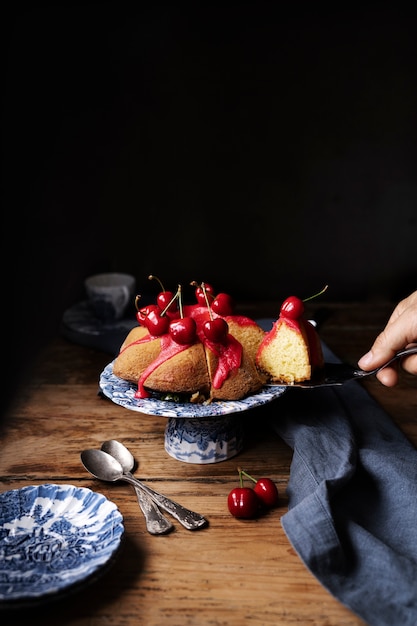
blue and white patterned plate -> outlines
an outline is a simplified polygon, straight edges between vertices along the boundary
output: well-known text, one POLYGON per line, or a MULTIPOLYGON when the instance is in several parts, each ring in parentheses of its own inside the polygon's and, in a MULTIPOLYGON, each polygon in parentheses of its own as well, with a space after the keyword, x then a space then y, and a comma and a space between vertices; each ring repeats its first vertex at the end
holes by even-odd
POLYGON ((200 418, 227 415, 244 411, 266 404, 276 399, 286 391, 286 387, 280 386, 266 386, 258 392, 238 401, 214 401, 208 404, 178 403, 171 401, 164 401, 153 398, 139 399, 135 397, 137 385, 121 379, 113 374, 113 361, 106 366, 100 377, 99 384, 103 393, 115 403, 125 408, 147 414, 175 418, 200 418))
POLYGON ((69 590, 81 581, 94 575, 112 561, 120 545, 124 531, 123 518, 115 504, 106 499, 104 495, 94 492, 87 488, 79 488, 69 485, 44 484, 39 486, 29 486, 0 493, 0 603, 12 601, 34 601, 53 597, 60 592, 69 590))

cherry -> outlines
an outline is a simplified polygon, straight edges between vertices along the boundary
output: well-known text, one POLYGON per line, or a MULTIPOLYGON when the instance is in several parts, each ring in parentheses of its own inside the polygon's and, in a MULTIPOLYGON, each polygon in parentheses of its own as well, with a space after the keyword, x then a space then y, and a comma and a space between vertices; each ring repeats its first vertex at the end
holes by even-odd
POLYGON ((204 322, 203 327, 203 331, 206 337, 211 341, 217 343, 223 343, 225 340, 229 331, 229 327, 226 321, 221 317, 216 318, 208 320, 204 322))
POLYGON ((170 319, 167 317, 166 312, 172 302, 176 300, 176 295, 174 295, 163 311, 157 304, 150 304, 139 309, 139 303, 141 296, 137 295, 135 299, 135 306, 137 310, 136 317, 139 324, 144 325, 152 336, 160 336, 168 332, 168 330, 170 319))
POLYGON ((202 282, 200 286, 196 281, 190 282, 190 285, 196 287, 195 292, 196 299, 199 304, 204 306, 208 306, 207 301, 207 297, 213 300, 214 296, 214 288, 208 283, 203 283, 202 282))
POLYGON ((253 489, 248 487, 236 487, 228 494, 228 508, 230 513, 237 518, 245 518, 250 519, 256 516, 256 514, 259 508, 259 501, 258 497, 253 489))
POLYGON ((218 343, 224 342, 227 336, 229 329, 227 322, 221 317, 212 318, 213 316, 209 300, 209 296, 206 290, 206 284, 202 282, 201 286, 205 299, 205 303, 209 311, 210 319, 204 322, 203 327, 203 331, 206 337, 211 341, 218 343))
POLYGON ((254 489, 258 496, 267 507, 273 507, 277 505, 279 497, 278 490, 274 482, 270 478, 264 477, 257 480, 254 489))
POLYGON ((137 295, 135 299, 135 306, 137 311, 136 314, 136 318, 139 324, 144 325, 145 320, 150 311, 153 310, 159 311, 160 310, 157 304, 150 304, 145 306, 141 308, 138 307, 141 296, 137 295))
POLYGON ((304 306, 303 301, 299 298, 295 296, 290 296, 285 300, 281 306, 280 312, 280 316, 292 319, 297 319, 301 317, 304 312, 304 306))
POLYGON ((169 333, 176 343, 183 345, 185 345, 193 343, 196 337, 197 331, 197 326, 195 321, 192 317, 183 317, 182 294, 181 285, 178 285, 178 288, 176 296, 179 300, 180 318, 170 322, 169 327, 169 333))
POLYGON ((295 296, 290 296, 283 302, 281 306, 280 313, 281 317, 294 320, 299 318, 303 315, 304 311, 304 302, 308 301, 320 295, 326 291, 329 285, 326 285, 321 291, 303 300, 295 296))
POLYGON ((236 487, 230 491, 227 502, 229 511, 234 517, 250 519, 256 516, 260 503, 258 497, 253 488, 241 486, 240 487, 236 487))
POLYGON ((211 304, 212 310, 218 314, 223 316, 232 315, 234 308, 234 303, 232 298, 229 294, 223 293, 219 293, 214 299, 211 304))
POLYGON ((151 335, 156 336, 160 336, 167 333, 168 331, 170 320, 157 306, 157 310, 153 309, 149 310, 149 311, 144 319, 143 323, 146 327, 151 335))
POLYGON ((269 508, 273 507, 277 505, 279 500, 279 495, 278 490, 274 482, 270 478, 264 477, 257 480, 244 471, 240 470, 242 475, 247 477, 255 483, 255 485, 253 489, 261 501, 263 505, 269 508))
POLYGON ((196 323, 194 319, 190 317, 185 317, 170 322, 169 327, 169 333, 176 343, 183 345, 192 344, 196 337, 196 332, 197 328, 196 323))
POLYGON ((155 305, 148 305, 137 311, 136 316, 137 320, 140 324, 145 325, 145 320, 151 310, 155 310, 158 311, 159 309, 158 305, 154 304, 155 305))
POLYGON ((255 517, 260 509, 261 502, 257 494, 254 489, 243 485, 243 477, 244 473, 239 467, 238 469, 240 485, 234 488, 229 492, 227 502, 229 511, 234 517, 251 519, 255 517))
POLYGON ((157 297, 157 303, 161 310, 165 310, 170 313, 177 311, 177 306, 175 294, 171 291, 166 291, 162 283, 159 278, 153 275, 149 275, 148 278, 150 280, 156 280, 159 284, 162 290, 157 297))

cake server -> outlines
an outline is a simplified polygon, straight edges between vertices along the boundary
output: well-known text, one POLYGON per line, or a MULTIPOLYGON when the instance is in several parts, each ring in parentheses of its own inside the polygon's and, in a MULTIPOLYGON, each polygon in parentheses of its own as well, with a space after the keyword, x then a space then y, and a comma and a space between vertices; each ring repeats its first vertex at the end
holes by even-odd
POLYGON ((290 387, 313 388, 328 386, 339 386, 355 380, 360 380, 366 377, 377 374, 381 370, 397 360, 412 354, 417 354, 417 346, 413 346, 399 351, 388 361, 378 368, 368 371, 363 370, 344 363, 325 363, 323 372, 316 377, 309 380, 292 383, 280 383, 268 384, 268 386, 281 386, 290 387))

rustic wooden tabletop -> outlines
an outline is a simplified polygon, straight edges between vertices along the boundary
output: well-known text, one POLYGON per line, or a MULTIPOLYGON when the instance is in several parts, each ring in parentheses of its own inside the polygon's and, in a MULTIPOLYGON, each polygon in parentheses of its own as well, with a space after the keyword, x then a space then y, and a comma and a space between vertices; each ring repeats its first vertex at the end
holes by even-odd
MULTIPOLYGON (((74 593, 37 606, 0 611, 1 624, 56 626, 139 626, 210 626, 273 625, 358 626, 365 623, 328 593, 305 567, 289 543, 279 521, 287 509, 286 487, 288 483, 292 451, 268 426, 268 417, 279 410, 279 398, 269 405, 242 414, 245 432, 244 448, 237 456, 218 463, 204 464, 184 463, 173 458, 164 449, 165 418, 129 411, 98 394, 98 377, 111 358, 107 353, 72 343, 58 336, 40 355, 29 382, 21 388, 1 427, 0 492, 41 483, 70 484, 100 492, 116 504, 124 518, 125 534, 122 548, 112 567, 74 593), (99 448, 106 439, 116 439, 126 444, 138 462, 137 476, 150 486, 207 517, 209 524, 205 529, 189 532, 174 521, 175 530, 166 536, 153 536, 148 533, 133 490, 128 484, 100 482, 87 473, 80 461, 80 452, 86 448, 99 448), (238 482, 237 465, 256 477, 267 476, 275 481, 280 495, 279 506, 256 519, 244 520, 231 517, 227 507, 227 494, 238 482)), ((392 308, 391 302, 366 303, 317 303, 309 307, 308 313, 319 320, 321 337, 341 359, 354 363, 365 352, 386 321, 392 308)), ((386 389, 373 376, 361 383, 389 414, 416 447, 417 443, 417 379, 404 374, 397 388, 386 389)), ((252 317, 276 317, 275 305, 257 304, 241 310, 252 317)))

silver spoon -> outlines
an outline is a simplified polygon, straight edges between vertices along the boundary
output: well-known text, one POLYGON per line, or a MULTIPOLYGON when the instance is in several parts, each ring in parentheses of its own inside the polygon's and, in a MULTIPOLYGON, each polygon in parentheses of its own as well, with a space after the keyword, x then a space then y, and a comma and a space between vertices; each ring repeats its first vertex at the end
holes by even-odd
POLYGON ((365 377, 376 374, 381 370, 400 358, 417 353, 417 346, 413 346, 399 351, 391 359, 381 366, 371 371, 365 371, 354 367, 344 363, 325 363, 324 372, 309 380, 293 383, 271 383, 266 386, 283 386, 309 388, 313 388, 327 386, 338 386, 354 380, 359 380, 365 377))
POLYGON ((185 527, 189 530, 197 530, 207 525, 207 521, 203 516, 188 509, 171 500, 165 496, 155 491, 131 475, 124 473, 122 466, 118 460, 103 450, 90 449, 84 450, 81 454, 81 460, 84 466, 92 475, 101 480, 112 482, 119 480, 123 480, 143 490, 164 510, 169 513, 185 527))
MULTIPOLYGON (((139 505, 144 515, 148 532, 155 535, 166 534, 174 528, 173 524, 164 516, 157 505, 144 490, 135 485, 134 487, 139 505)), ((135 463, 134 458, 131 454, 128 449, 118 442, 114 440, 110 440, 103 443, 101 449, 117 459, 122 467, 124 474, 130 475, 135 463)))

